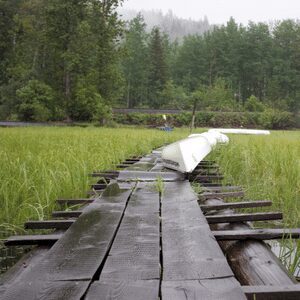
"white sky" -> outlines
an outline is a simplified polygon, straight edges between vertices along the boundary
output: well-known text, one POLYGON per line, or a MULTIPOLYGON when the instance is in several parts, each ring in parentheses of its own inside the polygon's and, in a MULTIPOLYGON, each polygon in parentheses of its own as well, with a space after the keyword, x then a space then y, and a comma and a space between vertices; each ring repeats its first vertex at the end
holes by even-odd
POLYGON ((300 19, 300 0, 125 0, 123 6, 125 8, 139 10, 146 9, 144 10, 160 9, 164 12, 166 12, 170 9, 178 16, 184 18, 190 18, 196 20, 207 16, 210 23, 225 23, 232 15, 237 22, 247 24, 249 20, 256 21, 264 21, 277 20, 289 18, 296 19, 300 19))

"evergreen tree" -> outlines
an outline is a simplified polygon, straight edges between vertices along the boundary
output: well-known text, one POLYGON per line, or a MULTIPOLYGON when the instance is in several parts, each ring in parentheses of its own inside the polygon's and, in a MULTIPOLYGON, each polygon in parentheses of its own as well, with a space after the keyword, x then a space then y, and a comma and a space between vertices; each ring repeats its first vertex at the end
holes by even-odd
POLYGON ((166 58, 166 52, 163 37, 158 27, 154 27, 152 31, 150 36, 149 49, 149 77, 148 81, 149 97, 149 105, 154 108, 160 107, 160 99, 159 95, 162 91, 168 79, 168 68, 166 58))

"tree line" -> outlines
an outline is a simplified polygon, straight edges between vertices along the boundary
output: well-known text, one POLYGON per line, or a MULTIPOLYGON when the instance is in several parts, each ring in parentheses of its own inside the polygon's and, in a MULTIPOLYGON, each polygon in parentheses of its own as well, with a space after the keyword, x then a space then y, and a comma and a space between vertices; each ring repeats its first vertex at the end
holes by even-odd
POLYGON ((289 111, 295 113, 300 109, 300 22, 292 20, 286 20, 272 24, 250 22, 247 26, 239 25, 231 18, 226 25, 216 26, 202 35, 189 35, 180 41, 172 39, 158 27, 154 27, 149 34, 143 16, 139 14, 129 22, 121 22, 116 9, 122 4, 123 0, 9 0, 0 0, 0 118, 34 121, 63 120, 102 120, 110 117, 112 107, 127 107, 172 108, 215 111, 289 111))

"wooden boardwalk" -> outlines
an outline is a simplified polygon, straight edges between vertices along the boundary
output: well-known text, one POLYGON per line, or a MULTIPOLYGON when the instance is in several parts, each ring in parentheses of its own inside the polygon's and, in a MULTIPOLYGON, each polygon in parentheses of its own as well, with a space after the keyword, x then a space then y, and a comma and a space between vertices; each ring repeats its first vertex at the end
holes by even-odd
MULTIPOLYGON (((203 214, 211 209, 206 204, 202 210, 199 205, 199 197, 183 174, 163 169, 158 150, 140 159, 127 160, 121 165, 122 171, 102 173, 97 171, 93 176, 106 177, 104 181, 100 179, 93 192, 94 196, 88 199, 60 199, 59 205, 82 204, 80 210, 69 212, 55 212, 54 217, 70 218, 26 223, 28 229, 56 229, 52 234, 22 237, 13 237, 7 240, 7 245, 34 244, 39 245, 0 279, 0 298, 12 300, 43 299, 133 299, 153 300, 162 299, 226 299, 230 300, 251 298, 254 293, 265 292, 259 289, 245 290, 236 278, 216 239, 222 239, 221 234, 210 229, 209 218, 203 214), (102 183, 108 181, 108 186, 102 183)), ((216 192, 217 184, 206 191, 201 197, 212 199, 211 193, 216 192)), ((290 294, 300 295, 296 287, 288 287, 290 294)), ((243 193, 239 192, 234 195, 226 195, 225 188, 222 195, 242 197, 243 193)), ((265 201, 256 206, 268 206, 271 202, 265 201)), ((217 204, 213 209, 222 209, 222 204, 217 204)), ((244 205, 240 203, 238 207, 247 207, 247 201, 244 205)), ((215 223, 231 221, 219 219, 215 223)), ((276 293, 282 295, 283 291, 279 289, 276 293)), ((207 164, 203 163, 205 167, 200 170, 207 170, 207 164)), ((299 236, 300 232, 296 231, 294 236, 299 236)), ((249 202, 249 207, 257 207, 249 202)), ((225 237, 227 232, 220 231, 225 237)), ((205 175, 201 175, 201 180, 205 179, 205 175)), ((250 216, 243 216, 244 221, 250 216)), ((229 188, 229 193, 235 193, 229 188)))

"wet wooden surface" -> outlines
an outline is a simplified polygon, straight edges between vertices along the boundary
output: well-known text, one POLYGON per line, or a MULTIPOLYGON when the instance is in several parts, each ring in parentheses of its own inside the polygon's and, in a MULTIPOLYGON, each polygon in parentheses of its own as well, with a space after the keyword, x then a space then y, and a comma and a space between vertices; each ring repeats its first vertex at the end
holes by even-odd
MULTIPOLYGON (((239 214, 234 216, 222 215, 205 217, 203 212, 227 208, 257 207, 270 205, 271 201, 251 202, 240 202, 235 204, 213 203, 216 205, 203 205, 201 211, 198 197, 184 174, 165 170, 159 157, 159 150, 152 154, 142 158, 125 161, 127 170, 98 173, 111 179, 110 183, 101 195, 91 199, 60 200, 59 204, 67 205, 78 204, 87 204, 78 211, 65 211, 53 212, 55 217, 74 218, 66 220, 32 221, 26 223, 29 229, 42 229, 57 228, 66 230, 64 234, 52 234, 54 246, 40 247, 33 251, 36 256, 23 259, 4 279, 0 280, 0 291, 1 299, 67 299, 110 299, 155 300, 159 298, 167 300, 202 299, 229 299, 253 299, 254 292, 258 293, 258 300, 273 293, 281 296, 284 290, 269 289, 268 295, 258 287, 251 289, 241 287, 216 240, 276 237, 288 236, 290 232, 267 230, 243 230, 211 231, 209 223, 236 222, 252 220, 280 218, 282 214, 239 214)), ((250 260, 236 262, 237 268, 245 272, 254 266, 263 264, 265 271, 263 276, 273 277, 280 265, 268 266, 268 257, 258 257, 259 253, 246 241, 240 246, 249 249, 250 260)), ((212 192, 221 197, 243 197, 240 187, 223 186, 206 181, 203 191, 210 193, 206 199, 213 198, 212 192)), ((45 241, 46 235, 24 236, 23 243, 36 240, 45 241)), ((204 161, 199 165, 206 170, 218 167, 212 162, 204 161)), ((201 175, 201 181, 221 179, 220 175, 201 175)), ((289 287, 289 296, 294 297, 299 290, 289 287)), ((294 230, 292 234, 300 236, 300 231, 294 230)), ((100 181, 96 187, 106 188, 100 181)), ((23 238, 17 237, 14 242, 20 242, 23 238)), ((284 284, 289 285, 292 281, 287 280, 284 284)), ((252 283, 258 285, 258 280, 252 283)))

